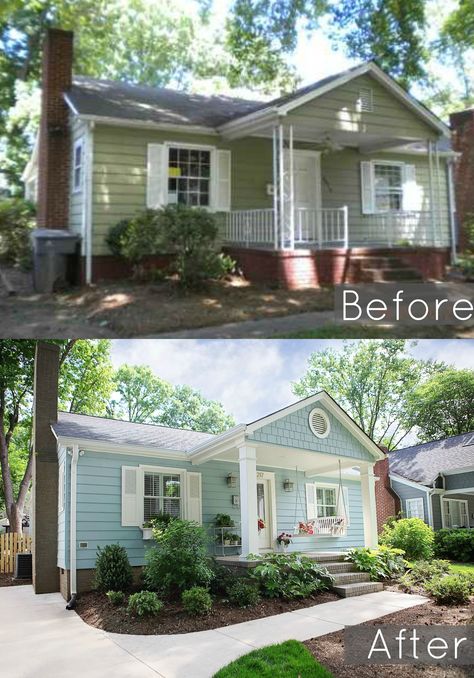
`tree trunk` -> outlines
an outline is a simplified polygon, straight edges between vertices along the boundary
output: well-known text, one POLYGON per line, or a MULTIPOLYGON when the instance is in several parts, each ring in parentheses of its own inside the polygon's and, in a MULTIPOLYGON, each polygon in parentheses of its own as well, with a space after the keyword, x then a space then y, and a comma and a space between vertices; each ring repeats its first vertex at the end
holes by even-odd
POLYGON ((22 534, 22 511, 18 505, 15 503, 11 505, 7 511, 10 525, 10 531, 16 533, 22 534))

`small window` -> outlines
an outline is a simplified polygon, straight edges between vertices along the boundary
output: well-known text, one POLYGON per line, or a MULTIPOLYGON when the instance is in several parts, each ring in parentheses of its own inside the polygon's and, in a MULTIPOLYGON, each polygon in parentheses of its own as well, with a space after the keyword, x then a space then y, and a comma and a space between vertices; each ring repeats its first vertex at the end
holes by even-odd
POLYGON ((423 521, 425 519, 424 508, 424 503, 422 498, 415 498, 411 499, 406 499, 406 510, 407 518, 419 518, 423 521))
POLYGON ((309 425, 314 435, 319 438, 323 438, 327 437, 330 431, 330 423, 328 418, 325 412, 322 409, 316 408, 310 412, 309 417, 309 425))
POLYGON ((211 150, 180 147, 170 147, 168 161, 168 204, 180 204, 191 206, 210 207, 211 158, 211 150))
POLYGON ((400 164, 374 163, 374 184, 375 208, 377 212, 392 212, 402 210, 403 202, 403 166, 400 164))
POLYGON ((174 474, 166 474, 150 472, 144 473, 144 520, 147 521, 161 513, 177 518, 181 517, 182 513, 181 480, 181 476, 174 474))
POLYGON ((337 515, 337 502, 336 489, 335 487, 327 488, 317 487, 316 490, 317 517, 328 517, 337 515))
POLYGON ((357 110, 360 112, 373 112, 373 92, 371 88, 361 88, 359 91, 359 97, 357 101, 357 110))
POLYGON ((65 463, 64 461, 59 464, 58 481, 58 513, 64 512, 65 504, 65 463))
POLYGON ((83 139, 81 138, 75 142, 74 146, 73 155, 73 192, 78 192, 82 190, 83 178, 83 139))

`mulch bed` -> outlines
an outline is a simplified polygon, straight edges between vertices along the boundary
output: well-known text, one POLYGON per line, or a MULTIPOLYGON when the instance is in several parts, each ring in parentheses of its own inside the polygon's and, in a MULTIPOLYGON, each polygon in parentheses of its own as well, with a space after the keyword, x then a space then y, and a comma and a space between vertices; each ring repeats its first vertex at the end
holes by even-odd
MULTIPOLYGON (((331 671, 336 678, 374 678, 375 673, 378 678, 415 678, 423 676, 425 678, 455 678, 467 676, 472 676, 472 668, 439 667, 428 665, 419 666, 409 665, 344 665, 344 630, 307 641, 304 643, 318 661, 331 671)), ((364 623, 363 625, 378 626, 382 624, 402 625, 408 627, 415 625, 428 625, 439 624, 456 626, 474 623, 474 606, 439 606, 431 602, 391 614, 364 623)))
POLYGON ((0 573, 0 587, 4 587, 24 585, 32 584, 32 581, 23 579, 15 580, 12 574, 6 574, 0 573))
POLYGON ((108 600, 104 594, 96 592, 81 594, 78 600, 76 611, 86 623, 106 631, 118 633, 151 635, 156 634, 176 634, 208 630, 282 613, 340 599, 336 594, 329 592, 324 592, 312 597, 299 600, 287 601, 279 599, 263 599, 254 607, 244 609, 233 607, 223 600, 215 600, 211 614, 204 617, 190 617, 184 612, 180 603, 174 602, 166 602, 164 610, 157 617, 141 618, 129 615, 125 606, 113 606, 108 600))

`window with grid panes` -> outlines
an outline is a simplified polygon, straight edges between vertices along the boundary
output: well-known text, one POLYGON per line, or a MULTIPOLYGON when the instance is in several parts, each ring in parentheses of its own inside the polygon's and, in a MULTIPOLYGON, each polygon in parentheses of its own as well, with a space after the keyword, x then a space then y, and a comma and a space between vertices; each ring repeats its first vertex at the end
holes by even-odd
POLYGON ((336 511, 337 501, 335 488, 326 488, 316 487, 317 518, 321 517, 336 516, 336 511))
POLYGON ((161 513, 177 518, 181 517, 182 513, 181 480, 180 475, 149 472, 145 472, 144 477, 144 520, 147 521, 161 513))
POLYGON ((399 211, 402 210, 403 198, 403 169, 402 165, 379 164, 375 163, 374 168, 374 182, 375 204, 376 211, 381 212, 399 211))
POLYGON ((208 150, 179 147, 170 147, 168 165, 168 203, 206 207, 210 206, 211 152, 208 150))

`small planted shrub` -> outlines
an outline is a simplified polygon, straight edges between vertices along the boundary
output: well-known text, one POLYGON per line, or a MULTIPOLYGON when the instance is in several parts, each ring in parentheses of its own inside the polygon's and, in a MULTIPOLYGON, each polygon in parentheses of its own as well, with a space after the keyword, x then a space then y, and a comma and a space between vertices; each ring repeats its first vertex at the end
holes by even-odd
POLYGON ((121 591, 125 591, 131 586, 133 579, 132 569, 129 562, 127 553, 125 548, 117 544, 111 544, 102 548, 98 547, 97 552, 95 576, 95 585, 98 590, 104 592, 117 590, 121 591))
POLYGON ((453 574, 435 579, 426 585, 426 589, 435 599, 438 605, 462 605, 469 602, 471 591, 471 587, 467 578, 457 574, 453 574))
POLYGON ((135 615, 142 617, 145 616, 155 616, 159 614, 164 607, 164 603, 159 599, 155 592, 147 591, 141 591, 130 596, 128 603, 128 613, 135 615))
POLYGON ((34 215, 35 211, 32 204, 20 198, 10 198, 0 200, 0 259, 11 264, 16 264, 26 269, 31 267, 32 259, 32 251, 31 234, 34 227, 34 215))
POLYGON ((210 562, 210 566, 212 573, 212 578, 210 584, 210 589, 211 593, 219 595, 227 595, 228 588, 237 580, 237 576, 227 567, 221 565, 213 559, 210 562))
POLYGON ((212 599, 208 589, 197 586, 187 590, 182 593, 182 603, 186 613, 192 616, 203 616, 209 614, 212 608, 212 599))
POLYGON ((130 221, 129 219, 123 219, 110 229, 110 230, 106 239, 107 244, 112 253, 116 256, 120 256, 122 253, 122 239, 127 231, 128 226, 130 221))
POLYGON ((433 556, 434 548, 434 531, 422 520, 418 518, 396 520, 391 526, 385 525, 380 536, 380 544, 403 550, 408 560, 429 559, 433 556))
POLYGON ((328 585, 333 579, 328 570, 319 564, 300 554, 295 553, 289 554, 275 554, 271 553, 263 555, 263 562, 252 570, 251 577, 258 582, 262 595, 269 598, 282 597, 288 599, 303 598, 328 588, 328 585))
POLYGON ((254 606, 259 602, 260 598, 258 587, 255 582, 250 581, 247 579, 237 579, 228 586, 227 591, 227 596, 230 603, 237 607, 245 608, 254 606))
POLYGON ((400 582, 405 588, 410 589, 417 586, 426 587, 426 585, 435 579, 444 576, 450 572, 450 565, 447 560, 434 560, 428 561, 416 561, 409 571, 408 571, 400 578, 400 582))
POLYGON ((182 592, 195 586, 201 586, 208 587, 213 577, 207 553, 208 536, 205 530, 195 522, 175 519, 170 522, 164 529, 154 531, 154 536, 157 546, 148 550, 146 554, 147 563, 144 575, 147 586, 150 590, 160 591, 167 595, 176 596, 182 592))
POLYGON ((376 581, 383 578, 391 579, 400 575, 404 572, 406 565, 404 558, 404 550, 382 546, 377 549, 371 549, 363 547, 350 549, 345 559, 352 562, 358 570, 369 573, 371 580, 376 581))
POLYGON ((106 595, 108 599, 113 605, 117 606, 123 604, 125 600, 125 595, 123 592, 119 591, 115 591, 111 590, 106 593, 106 595))
POLYGON ((474 562, 474 530, 466 529, 441 529, 435 533, 435 541, 434 545, 435 555, 439 558, 448 558, 455 561, 462 562, 474 562))

